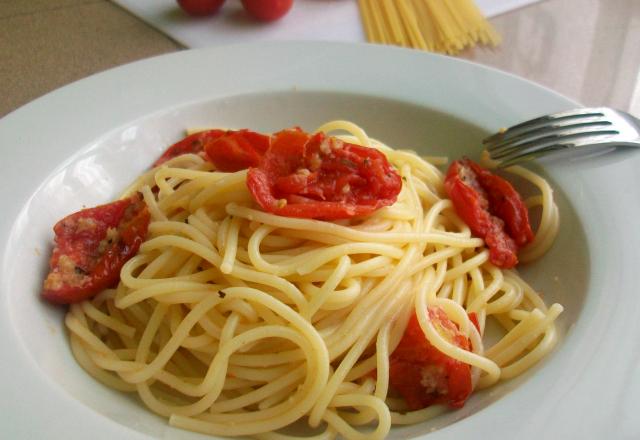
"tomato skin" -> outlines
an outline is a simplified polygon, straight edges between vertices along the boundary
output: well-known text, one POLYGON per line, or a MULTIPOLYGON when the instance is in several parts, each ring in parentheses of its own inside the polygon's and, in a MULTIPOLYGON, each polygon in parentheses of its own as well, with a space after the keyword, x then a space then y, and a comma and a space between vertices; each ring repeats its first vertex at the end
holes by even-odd
POLYGON ((242 0, 242 4, 244 8, 250 15, 259 20, 267 22, 276 20, 286 15, 293 5, 293 0, 242 0))
POLYGON ((153 167, 156 167, 173 158, 185 154, 201 154, 203 151, 206 143, 218 138, 225 134, 224 130, 213 129, 215 130, 206 130, 189 135, 172 145, 153 163, 153 167))
POLYGON ((228 172, 233 172, 252 167, 258 166, 264 154, 268 149, 271 143, 271 137, 269 136, 244 129, 236 131, 228 131, 219 137, 209 139, 205 142, 204 149, 208 158, 215 166, 217 171, 228 172))
POLYGON ((512 237, 518 246, 523 246, 533 241, 534 237, 529 220, 527 207, 522 200, 519 194, 509 182, 502 178, 481 167, 471 160, 466 160, 466 164, 474 171, 481 186, 486 191, 491 212, 505 222, 505 227, 510 237, 512 237))
POLYGON ((225 0, 177 0, 180 7, 187 13, 192 16, 203 16, 212 15, 218 12, 218 11, 222 6, 225 0))
POLYGON ((478 318, 477 313, 473 312, 467 313, 470 320, 479 333, 481 332, 480 326, 478 318))
MULTIPOLYGON (((390 357, 390 365, 389 380, 390 386, 402 396, 411 410, 417 410, 436 404, 445 404, 456 409, 462 407, 472 391, 471 369, 469 365, 448 356, 436 349, 427 339, 419 324, 417 317, 414 313, 408 323, 407 328, 399 344, 390 357)), ((429 318, 440 334, 459 347, 469 351, 470 345, 469 340, 461 334, 458 328, 447 316, 443 310, 437 307, 430 307, 428 311, 429 318)))
POLYGON ((85 300, 118 282, 121 267, 136 254, 147 233, 150 217, 149 211, 141 197, 137 195, 130 198, 79 211, 62 219, 54 226, 55 238, 55 246, 49 263, 50 271, 44 283, 42 295, 45 300, 59 304, 69 304, 85 300))
POLYGON ((312 136, 298 129, 288 129, 275 134, 271 146, 258 167, 249 169, 247 179, 247 185, 254 198, 264 210, 281 216, 334 220, 369 214, 382 207, 394 204, 403 185, 400 177, 383 154, 377 150, 343 142, 320 132, 312 136))
POLYGON ((505 230, 505 220, 497 216, 504 215, 509 224, 516 232, 519 242, 527 244, 534 237, 528 222, 528 214, 526 208, 519 195, 508 182, 484 169, 480 179, 474 169, 483 170, 479 166, 467 159, 454 161, 451 165, 445 179, 445 188, 458 214, 469 227, 474 235, 484 239, 490 253, 490 261, 495 265, 502 268, 513 268, 518 262, 517 256, 518 244, 505 230), (488 192, 482 184, 488 182, 488 192), (528 231, 526 233, 524 222, 528 231), (496 209, 491 204, 492 200, 496 209))

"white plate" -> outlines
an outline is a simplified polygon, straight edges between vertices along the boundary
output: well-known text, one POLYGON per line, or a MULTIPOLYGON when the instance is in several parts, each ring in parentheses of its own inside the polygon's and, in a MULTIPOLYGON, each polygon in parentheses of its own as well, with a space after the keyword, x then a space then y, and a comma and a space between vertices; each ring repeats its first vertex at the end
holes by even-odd
MULTIPOLYGON (((62 310, 40 302, 38 295, 50 248, 52 224, 70 211, 110 200, 169 144, 178 138, 183 127, 215 124, 269 131, 296 124, 311 129, 327 119, 348 118, 364 126, 371 134, 397 147, 409 147, 433 154, 475 154, 483 134, 534 116, 575 106, 569 100, 522 79, 459 60, 402 49, 337 43, 281 43, 223 47, 207 50, 187 51, 134 63, 82 80, 37 100, 0 120, 0 199, 3 209, 0 219, 0 243, 4 243, 0 272, 0 411, 5 438, 53 438, 76 439, 152 438, 185 439, 205 437, 170 428, 135 400, 102 387, 81 370, 71 357, 62 321, 62 310)), ((578 163, 549 165, 545 170, 557 190, 562 218, 559 240, 546 258, 524 270, 524 277, 543 290, 548 301, 561 301, 566 309, 559 322, 563 338, 556 351, 529 374, 474 396, 464 408, 425 424, 391 431, 393 439, 426 436, 431 440, 469 437, 501 439, 640 437, 640 420, 635 413, 640 404, 640 303, 636 272, 640 266, 640 232, 635 224, 640 215, 640 155, 578 163)))

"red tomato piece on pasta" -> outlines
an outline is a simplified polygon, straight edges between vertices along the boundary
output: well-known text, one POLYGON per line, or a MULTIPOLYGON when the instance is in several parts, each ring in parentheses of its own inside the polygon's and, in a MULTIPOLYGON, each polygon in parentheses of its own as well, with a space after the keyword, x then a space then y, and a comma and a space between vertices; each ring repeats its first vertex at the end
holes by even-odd
POLYGON ((217 170, 225 172, 233 172, 252 167, 258 166, 263 156, 270 146, 271 142, 270 136, 243 129, 245 130, 229 131, 218 137, 206 141, 204 149, 208 158, 215 166, 217 170))
POLYGON ((93 208, 81 210, 62 219, 54 226, 55 238, 55 245, 49 264, 50 270, 43 287, 43 298, 51 302, 61 304, 75 303, 89 298, 118 282, 121 267, 136 254, 147 233, 150 215, 146 205, 139 195, 129 198, 93 208))
POLYGON ((473 312, 467 313, 470 320, 479 333, 481 332, 480 326, 478 318, 477 313, 473 312))
POLYGON ((203 152, 205 143, 218 138, 226 133, 224 130, 208 130, 195 133, 188 136, 171 146, 165 151, 161 157, 154 162, 153 167, 158 166, 167 161, 175 157, 185 154, 200 154, 203 152))
MULTIPOLYGON (((430 343, 421 328, 415 313, 410 319, 406 330, 399 344, 390 357, 390 365, 389 380, 390 386, 402 396, 411 410, 417 410, 436 404, 445 404, 454 408, 462 407, 472 391, 472 383, 470 366, 441 352, 430 343)), ((433 307, 428 310, 430 319, 437 330, 446 340, 463 349, 469 350, 470 345, 469 341, 459 330, 455 323, 450 320, 442 309, 433 307)))
POLYGON ((475 173, 479 183, 486 193, 488 199, 490 210, 492 213, 504 221, 507 233, 512 237, 518 246, 523 246, 533 241, 534 235, 529 222, 528 210, 521 197, 515 189, 508 181, 497 175, 483 168, 474 162, 467 159, 466 163, 475 173))
POLYGON ((254 198, 264 210, 282 216, 331 220, 370 214, 380 208, 395 203, 402 186, 401 178, 382 153, 375 149, 348 143, 321 133, 310 135, 299 129, 288 129, 274 135, 271 147, 266 153, 259 166, 249 170, 247 184, 254 198))
POLYGON ((451 165, 445 179, 445 188, 458 214, 469 227, 474 235, 484 239, 490 253, 490 261, 495 265, 502 268, 513 268, 518 262, 517 253, 518 247, 530 242, 533 238, 533 233, 529 224, 527 208, 520 196, 510 183, 498 176, 493 174, 467 159, 454 161, 451 165))

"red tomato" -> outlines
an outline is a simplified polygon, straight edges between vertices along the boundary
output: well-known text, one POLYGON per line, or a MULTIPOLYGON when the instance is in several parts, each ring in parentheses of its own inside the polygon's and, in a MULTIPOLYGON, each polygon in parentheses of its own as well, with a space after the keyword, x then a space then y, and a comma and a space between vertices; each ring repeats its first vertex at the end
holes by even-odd
MULTIPOLYGON (((390 375, 389 380, 390 386, 402 396, 411 410, 417 410, 436 404, 447 404, 451 407, 458 408, 462 407, 472 391, 471 369, 469 365, 445 355, 434 347, 425 336, 414 313, 399 344, 390 357, 390 375)), ((428 310, 429 317, 440 334, 459 347, 469 351, 470 341, 461 333, 456 325, 450 320, 442 309, 435 307, 428 310)))
POLYGON ((150 214, 142 198, 137 196, 92 208, 79 211, 64 218, 54 226, 55 238, 55 246, 49 263, 50 271, 45 281, 42 296, 47 300, 54 303, 63 304, 75 303, 89 298, 118 282, 121 269, 125 262, 135 255, 146 235, 150 219, 150 214))
POLYGON ((247 185, 254 198, 264 210, 283 216, 332 220, 369 214, 382 207, 394 204, 402 186, 401 178, 382 153, 377 150, 343 142, 336 138, 319 133, 312 136, 298 129, 289 129, 277 133, 259 166, 248 170, 247 185))
POLYGON ((478 331, 479 332, 481 331, 477 314, 475 312, 471 312, 469 313, 468 314, 469 318, 472 323, 478 331))
POLYGON ((506 180, 483 169, 478 165, 467 159, 452 162, 445 180, 445 188, 454 205, 456 211, 469 227, 474 235, 484 239, 489 249, 491 262, 495 265, 502 268, 513 268, 518 262, 517 255, 518 245, 523 245, 530 242, 533 238, 533 233, 529 224, 528 214, 526 206, 517 192, 506 180))
POLYGON ((246 11, 255 18, 262 21, 273 21, 278 19, 285 15, 291 8, 294 0, 242 0, 242 3, 246 11))
POLYGON ((517 245, 522 246, 526 245, 535 238, 530 225, 527 208, 519 194, 508 181, 500 177, 481 167, 472 161, 468 160, 466 162, 476 174, 478 182, 485 191, 487 195, 489 203, 490 211, 505 222, 505 227, 509 235, 513 238, 517 245))
POLYGON ((201 16, 212 15, 216 13, 221 7, 226 0, 176 0, 181 8, 190 15, 195 16, 201 16))
POLYGON ((158 166, 167 161, 175 157, 188 153, 199 154, 203 152, 204 144, 208 141, 215 139, 225 134, 225 131, 221 130, 207 130, 190 135, 169 147, 163 154, 161 157, 154 162, 153 167, 158 166))
POLYGON ((221 136, 207 140, 204 147, 206 154, 209 159, 215 166, 217 170, 225 172, 233 172, 259 165, 260 161, 270 145, 271 140, 270 136, 246 130, 228 131, 221 136))

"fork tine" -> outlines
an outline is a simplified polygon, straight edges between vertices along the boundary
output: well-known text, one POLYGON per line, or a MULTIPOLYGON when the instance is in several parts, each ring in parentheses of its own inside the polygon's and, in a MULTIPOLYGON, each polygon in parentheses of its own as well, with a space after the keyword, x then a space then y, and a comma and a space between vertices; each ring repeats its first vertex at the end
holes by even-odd
POLYGON ((539 157, 541 157, 549 153, 567 149, 571 147, 571 145, 563 144, 553 144, 535 150, 528 153, 516 154, 506 159, 499 162, 498 167, 503 168, 509 167, 513 165, 531 161, 539 157))
POLYGON ((593 152, 600 153, 619 148, 640 147, 640 120, 627 113, 609 108, 602 107, 577 109, 536 118, 519 124, 483 139, 483 145, 490 158, 500 167, 510 166, 516 163, 524 162, 560 150, 571 150, 578 149, 582 152, 588 153, 593 152))
POLYGON ((535 118, 513 126, 508 129, 497 133, 483 140, 483 144, 496 144, 536 128, 542 126, 552 123, 561 123, 565 121, 569 124, 579 122, 575 120, 586 118, 592 118, 589 122, 599 121, 604 115, 604 109, 581 109, 573 110, 535 118))
POLYGON ((518 141, 504 143, 498 151, 494 150, 489 151, 492 158, 497 160, 505 158, 514 153, 520 152, 524 154, 529 149, 535 147, 542 148, 552 143, 557 144, 573 143, 575 141, 588 137, 593 138, 620 134, 617 130, 598 130, 586 131, 580 128, 576 128, 571 130, 566 130, 537 137, 525 137, 518 141))
POLYGON ((581 135, 567 136, 560 141, 556 139, 555 141, 540 143, 536 141, 530 143, 525 147, 519 146, 515 147, 507 154, 503 154, 498 157, 490 157, 499 162, 499 167, 506 167, 514 164, 531 160, 551 152, 592 144, 605 141, 612 135, 605 132, 588 136, 581 135))
POLYGON ((486 150, 493 154, 499 154, 502 150, 511 146, 529 142, 538 139, 543 140, 545 136, 555 134, 560 135, 581 132, 587 132, 591 128, 598 129, 598 128, 613 125, 610 121, 601 120, 588 122, 574 122, 574 120, 566 121, 555 122, 539 126, 530 130, 502 139, 498 142, 492 144, 483 142, 486 150))

